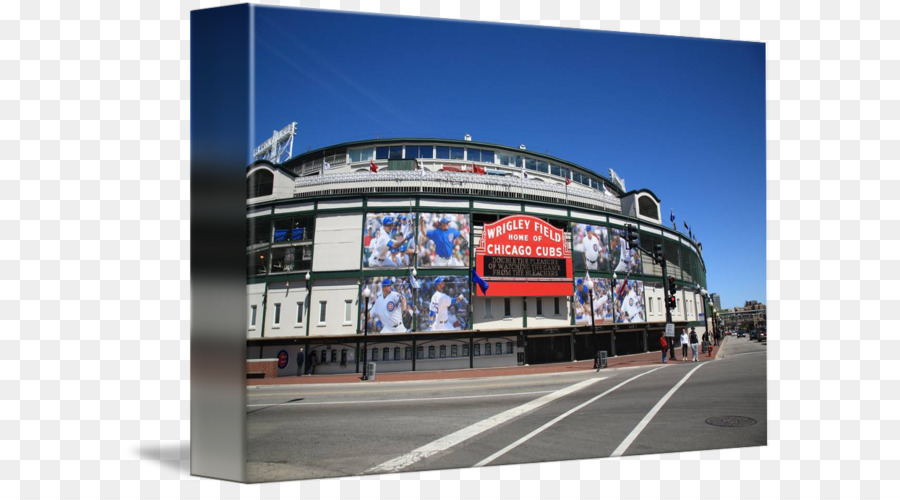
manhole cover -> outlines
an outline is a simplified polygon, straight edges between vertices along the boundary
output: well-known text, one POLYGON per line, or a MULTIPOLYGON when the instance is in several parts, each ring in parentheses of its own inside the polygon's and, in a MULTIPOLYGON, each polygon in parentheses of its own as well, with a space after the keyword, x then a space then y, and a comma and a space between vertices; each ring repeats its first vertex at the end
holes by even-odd
POLYGON ((738 416, 723 416, 721 417, 709 417, 705 422, 710 425, 725 427, 738 427, 749 426, 757 423, 757 420, 748 417, 738 416))

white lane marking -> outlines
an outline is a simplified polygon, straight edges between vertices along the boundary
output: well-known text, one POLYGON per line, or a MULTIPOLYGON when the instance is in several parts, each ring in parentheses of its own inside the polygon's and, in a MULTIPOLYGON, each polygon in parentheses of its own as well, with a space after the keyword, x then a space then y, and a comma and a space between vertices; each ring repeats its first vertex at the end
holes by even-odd
POLYGON ((656 414, 668 400, 687 380, 691 375, 707 363, 701 363, 690 371, 671 389, 666 393, 638 424, 616 449, 610 456, 613 457, 621 456, 628 448, 648 424, 656 414))
POLYGON ((383 463, 366 471, 368 473, 382 473, 397 472, 435 454, 450 448, 509 420, 536 409, 555 400, 575 392, 606 378, 606 377, 585 380, 549 394, 476 423, 458 431, 438 439, 408 453, 383 463))
POLYGON ((279 402, 268 403, 248 404, 247 407, 280 406, 298 406, 321 405, 350 404, 364 404, 383 403, 406 402, 418 402, 444 400, 482 398, 492 398, 523 395, 546 394, 552 391, 533 391, 513 393, 477 395, 457 396, 426 398, 416 398, 394 399, 363 401, 335 401, 313 402, 293 402, 277 403, 279 402))
POLYGON ((475 464, 475 468, 487 465, 545 430, 570 415, 621 387, 636 379, 664 367, 661 366, 635 376, 617 385, 559 416, 523 437, 480 462, 475 464))

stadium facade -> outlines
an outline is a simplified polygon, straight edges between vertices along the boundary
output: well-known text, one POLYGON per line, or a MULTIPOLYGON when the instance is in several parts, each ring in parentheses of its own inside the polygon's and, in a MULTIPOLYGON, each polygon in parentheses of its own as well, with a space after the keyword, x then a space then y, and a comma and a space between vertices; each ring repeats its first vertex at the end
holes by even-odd
POLYGON ((700 247, 661 219, 660 200, 650 189, 625 191, 625 183, 610 169, 608 178, 572 162, 526 149, 464 140, 409 138, 368 140, 335 145, 301 154, 280 164, 257 160, 247 168, 248 300, 247 354, 250 359, 278 359, 279 375, 294 374, 315 365, 315 373, 362 372, 362 359, 377 363, 377 371, 437 370, 505 366, 591 359, 602 349, 612 356, 655 350, 665 325, 662 268, 624 241, 625 224, 638 226, 642 248, 664 245, 668 275, 677 281, 677 308, 671 312, 676 331, 694 326, 702 334, 706 324, 706 271, 700 247))

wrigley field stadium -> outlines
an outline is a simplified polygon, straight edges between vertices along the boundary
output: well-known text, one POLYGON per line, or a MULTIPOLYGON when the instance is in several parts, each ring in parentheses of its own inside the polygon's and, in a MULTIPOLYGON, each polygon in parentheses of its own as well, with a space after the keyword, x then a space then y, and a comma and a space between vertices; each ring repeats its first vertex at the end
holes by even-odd
POLYGON ((362 373, 365 363, 374 362, 378 372, 496 367, 594 359, 599 350, 613 357, 656 350, 667 320, 662 267, 626 239, 626 224, 636 228, 640 247, 652 252, 659 244, 664 251, 667 277, 674 278, 675 302, 671 312, 676 334, 693 326, 700 335, 706 330, 706 271, 700 247, 661 218, 660 201, 649 187, 629 191, 613 169, 606 178, 588 167, 528 150, 525 145, 508 146, 475 142, 467 136, 461 140, 412 138, 367 140, 329 146, 277 162, 258 158, 247 169, 247 292, 248 296, 247 355, 250 360, 277 360, 277 375, 344 373, 362 373))

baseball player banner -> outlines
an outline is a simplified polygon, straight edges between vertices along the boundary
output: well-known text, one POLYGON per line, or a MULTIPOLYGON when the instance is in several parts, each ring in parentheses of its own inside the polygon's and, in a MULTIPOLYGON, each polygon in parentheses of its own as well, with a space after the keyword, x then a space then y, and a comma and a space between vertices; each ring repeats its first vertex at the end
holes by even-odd
POLYGON ((366 215, 363 239, 363 268, 403 267, 409 267, 414 256, 415 250, 414 240, 416 227, 415 222, 415 213, 371 213, 366 215))
POLYGON ((595 324, 613 323, 613 306, 610 280, 605 278, 596 278, 590 279, 592 289, 588 286, 587 279, 578 278, 575 282, 575 292, 573 302, 575 321, 575 325, 591 325, 592 311, 595 324))
MULTIPOLYGON (((412 288, 407 278, 401 277, 375 277, 366 279, 362 287, 369 287, 371 294, 369 301, 368 322, 368 332, 376 334, 383 333, 402 333, 410 331, 413 325, 413 318, 414 314, 412 288)), ((360 299, 360 323, 366 320, 365 299, 360 299)), ((361 323, 359 331, 362 334, 364 327, 361 323)))
POLYGON ((432 267, 468 267, 470 260, 469 240, 470 228, 469 215, 465 214, 441 213, 420 213, 419 218, 419 230, 417 240, 417 267, 423 268, 432 267))
POLYGON ((512 215, 484 226, 476 253, 476 272, 491 286, 485 291, 476 288, 477 296, 567 296, 571 294, 573 274, 571 250, 565 232, 542 219, 528 215, 512 215))
POLYGON ((469 287, 468 280, 464 277, 438 276, 419 279, 420 283, 416 301, 416 309, 418 317, 418 331, 427 331, 466 330, 467 326, 469 307, 468 299, 469 295, 469 287))
POLYGON ((588 224, 572 223, 572 232, 573 244, 572 248, 573 258, 573 265, 579 270, 610 272, 609 236, 607 227, 588 224))
POLYGON ((611 266, 614 272, 622 274, 632 273, 635 274, 642 274, 642 264, 640 252, 639 248, 631 248, 626 239, 626 231, 623 229, 612 228, 610 238, 609 251, 611 262, 611 266))
POLYGON ((644 300, 644 287, 642 281, 630 279, 618 282, 612 292, 614 299, 614 314, 616 323, 641 323, 646 322, 646 318, 644 300))

